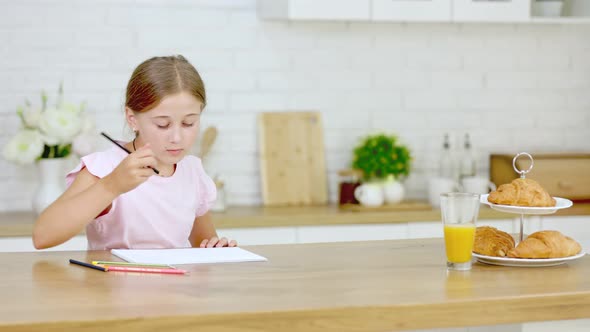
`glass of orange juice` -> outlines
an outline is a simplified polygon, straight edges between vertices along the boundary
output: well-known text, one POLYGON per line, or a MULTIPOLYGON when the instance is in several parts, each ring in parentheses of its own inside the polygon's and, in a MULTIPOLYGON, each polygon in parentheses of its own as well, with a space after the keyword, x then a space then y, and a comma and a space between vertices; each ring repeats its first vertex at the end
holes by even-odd
POLYGON ((444 193, 440 195, 441 205, 441 212, 444 229, 444 235, 448 269, 455 270, 470 270, 475 233, 475 223, 478 215, 480 203, 478 194, 466 193, 444 193))

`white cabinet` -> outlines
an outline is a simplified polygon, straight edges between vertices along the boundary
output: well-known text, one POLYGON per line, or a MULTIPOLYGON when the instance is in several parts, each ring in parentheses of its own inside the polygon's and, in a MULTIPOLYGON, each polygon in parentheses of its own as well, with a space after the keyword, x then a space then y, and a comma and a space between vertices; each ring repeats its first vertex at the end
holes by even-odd
POLYGON ((297 242, 297 238, 296 227, 257 227, 253 228, 236 228, 218 229, 217 232, 219 236, 226 237, 236 240, 239 245, 254 245, 277 244, 293 244, 297 242))
MULTIPOLYGON (((0 238, 0 252, 23 252, 38 251, 34 248, 31 237, 8 237, 4 238, 0 238)), ((86 236, 77 236, 60 245, 49 249, 45 249, 42 251, 82 251, 87 250, 87 241, 86 236)))
POLYGON ((408 225, 404 223, 398 224, 383 224, 361 225, 344 225, 322 226, 302 226, 297 228, 297 243, 309 243, 332 242, 355 241, 389 240, 396 239, 407 239, 407 233, 408 225))
POLYGON ((453 0, 453 9, 452 20, 456 22, 520 22, 529 21, 531 17, 531 0, 453 0))
MULTIPOLYGON (((239 245, 254 245, 277 244, 292 244, 297 243, 297 232, 296 227, 257 227, 253 228, 239 228, 217 229, 218 235, 237 240, 239 245)), ((0 238, 0 252, 32 252, 36 251, 40 252, 47 251, 82 251, 87 250, 87 241, 86 236, 81 235, 75 237, 60 245, 49 249, 38 250, 34 248, 31 237, 10 237, 0 238)))
POLYGON ((576 17, 586 17, 590 16, 590 1, 586 0, 570 0, 564 3, 565 7, 564 12, 568 15, 576 17))
MULTIPOLYGON (((218 234, 238 241, 239 245, 257 245, 334 242, 432 238, 443 238, 443 229, 441 221, 416 222, 387 224, 364 224, 315 226, 265 227, 241 228, 221 228, 217 230, 218 234)), ((544 216, 527 216, 524 225, 524 234, 530 234, 541 229, 552 230, 558 230, 580 242, 586 252, 590 252, 590 223, 587 216, 570 216, 566 217, 544 216)), ((15 237, 11 238, 0 238, 0 252, 12 252, 35 251, 30 237, 15 237)), ((483 219, 476 222, 476 226, 492 226, 509 233, 518 234, 519 230, 519 217, 512 219, 483 219)), ((47 250, 87 250, 86 236, 77 236, 61 245, 47 250)))
POLYGON ((422 21, 445 22, 450 22, 452 18, 452 0, 372 0, 371 13, 371 19, 375 21, 422 21))
POLYGON ((257 8, 259 16, 266 19, 308 20, 369 20, 370 0, 258 0, 257 8))
POLYGON ((429 221, 425 222, 412 222, 408 224, 408 239, 427 238, 443 238, 444 234, 442 221, 429 221))
POLYGON ((564 4, 563 17, 532 17, 532 7, 534 0, 258 0, 257 5, 258 16, 263 19, 285 20, 344 21, 395 22, 489 22, 514 23, 520 22, 537 23, 590 23, 590 0, 570 0, 564 4))
MULTIPOLYGON (((297 227, 297 243, 337 242, 346 241, 363 241, 382 240, 405 239, 434 238, 440 238, 444 237, 442 221, 424 221, 416 222, 389 224, 349 225, 315 226, 305 226, 297 227)), ((476 226, 492 226, 510 233, 514 233, 518 232, 518 219, 494 219, 492 220, 479 220, 476 226)))

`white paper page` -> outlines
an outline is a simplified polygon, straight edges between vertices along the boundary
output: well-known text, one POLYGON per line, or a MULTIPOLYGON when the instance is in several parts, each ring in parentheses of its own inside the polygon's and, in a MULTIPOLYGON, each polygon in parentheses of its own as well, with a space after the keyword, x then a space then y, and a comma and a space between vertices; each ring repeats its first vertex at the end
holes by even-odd
POLYGON ((161 264, 175 265, 188 264, 216 263, 239 262, 267 261, 266 258, 253 253, 238 247, 225 247, 223 248, 192 248, 170 249, 112 249, 111 253, 116 256, 129 262, 136 263, 161 264))

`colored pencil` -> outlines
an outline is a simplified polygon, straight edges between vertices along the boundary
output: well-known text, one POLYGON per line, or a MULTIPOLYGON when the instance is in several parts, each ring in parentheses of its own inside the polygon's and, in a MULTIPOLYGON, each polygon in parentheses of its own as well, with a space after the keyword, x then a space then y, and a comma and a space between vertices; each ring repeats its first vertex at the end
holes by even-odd
POLYGON ((130 272, 151 273, 174 274, 187 274, 188 271, 178 269, 170 268, 144 268, 140 267, 122 266, 110 266, 106 268, 108 271, 121 272, 130 272))
MULTIPOLYGON (((121 145, 113 139, 106 134, 107 133, 101 132, 102 137, 103 136, 120 148, 129 154, 131 154, 131 153, 128 149, 121 145)), ((158 174, 159 174, 159 172, 156 168, 150 167, 148 168, 152 168, 155 173, 158 174)))
POLYGON ((92 261, 92 264, 96 265, 107 266, 126 266, 147 267, 152 267, 169 268, 173 268, 172 266, 163 264, 159 264, 137 263, 123 262, 107 261, 92 261))
POLYGON ((69 259, 70 264, 74 264, 86 267, 93 269, 99 270, 105 272, 109 271, 108 270, 107 268, 91 264, 84 262, 78 261, 73 259, 69 259))

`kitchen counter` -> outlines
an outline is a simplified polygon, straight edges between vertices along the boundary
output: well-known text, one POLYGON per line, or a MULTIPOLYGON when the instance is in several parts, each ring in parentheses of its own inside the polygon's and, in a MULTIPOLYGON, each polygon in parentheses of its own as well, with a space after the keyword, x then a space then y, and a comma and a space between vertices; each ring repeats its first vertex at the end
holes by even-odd
POLYGON ((255 246, 246 249, 266 257, 270 261, 229 264, 183 265, 191 274, 183 276, 104 272, 68 264, 69 258, 87 261, 117 259, 106 251, 87 251, 28 253, 0 253, 4 271, 0 276, 0 331, 152 331, 169 329, 187 331, 196 329, 218 331, 387 331, 475 326, 555 320, 590 318, 590 259, 589 255, 556 267, 522 268, 492 266, 475 263, 472 270, 467 272, 446 271, 443 239, 416 239, 410 240, 255 246))
MULTIPOLYGON (((441 220, 439 208, 426 210, 382 211, 358 212, 340 210, 335 204, 326 206, 274 207, 231 207, 223 213, 213 213, 214 221, 218 229, 231 228, 276 227, 299 226, 317 226, 367 224, 390 224, 441 220)), ((10 212, 8 213, 0 213, 0 237, 9 237, 30 236, 35 218, 33 212, 10 212)), ((579 203, 568 209, 560 210, 551 216, 565 216, 590 215, 590 203, 579 203)), ((518 215, 499 212, 482 205, 480 209, 478 220, 493 219, 512 219, 518 215)))

